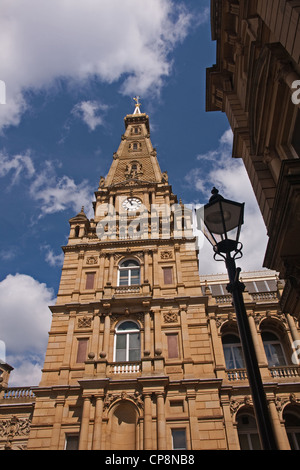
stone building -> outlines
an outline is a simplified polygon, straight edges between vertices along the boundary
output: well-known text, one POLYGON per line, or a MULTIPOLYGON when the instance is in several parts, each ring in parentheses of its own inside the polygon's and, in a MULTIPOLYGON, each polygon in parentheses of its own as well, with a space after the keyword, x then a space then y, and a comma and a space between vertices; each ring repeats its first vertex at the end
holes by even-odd
MULTIPOLYGON (((167 173, 161 172, 155 150, 151 145, 149 119, 137 102, 134 112, 125 117, 125 131, 106 178, 101 178, 95 196, 93 219, 88 219, 83 210, 70 220, 70 236, 64 249, 64 261, 57 302, 51 309, 53 316, 41 382, 37 388, 9 388, 8 379, 11 368, 3 363, 0 368, 3 372, 0 399, 0 449, 59 450, 69 449, 92 450, 217 450, 257 448, 259 444, 250 392, 231 299, 226 290, 227 279, 221 275, 199 277, 197 243, 192 230, 192 213, 179 202, 169 183, 167 173)), ((281 449, 300 448, 300 376, 292 344, 300 339, 298 323, 291 315, 282 313, 279 306, 282 287, 274 272, 266 270, 258 273, 244 273, 243 280, 246 286, 244 297, 278 444, 281 449)))
POLYGON ((300 136, 300 2, 292 0, 212 0, 211 7, 212 38, 217 44, 216 64, 207 70, 206 111, 221 111, 226 113, 234 135, 233 158, 242 158, 249 177, 268 231, 269 241, 263 266, 276 270, 285 281, 285 287, 281 300, 281 309, 300 317, 300 246, 298 242, 300 230, 300 136))

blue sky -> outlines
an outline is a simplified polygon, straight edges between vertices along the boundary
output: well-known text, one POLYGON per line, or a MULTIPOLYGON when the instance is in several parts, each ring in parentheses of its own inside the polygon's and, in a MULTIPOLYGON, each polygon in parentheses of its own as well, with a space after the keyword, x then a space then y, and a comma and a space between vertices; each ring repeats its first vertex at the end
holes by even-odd
MULTIPOLYGON (((66 0, 26 0, 1 0, 0 39, 0 79, 6 82, 6 104, 0 104, 0 161, 1 209, 0 280, 0 339, 6 344, 6 359, 14 368, 11 385, 34 385, 38 383, 51 319, 48 305, 54 303, 59 283, 62 263, 62 245, 66 244, 69 231, 68 220, 80 210, 83 204, 91 217, 91 203, 101 175, 106 176, 124 129, 123 117, 134 111, 134 95, 141 96, 142 112, 149 113, 152 145, 157 149, 161 171, 167 170, 174 192, 186 203, 207 203, 212 185, 217 185, 224 196, 246 203, 246 218, 243 233, 245 248, 241 267, 246 270, 261 269, 267 238, 248 178, 241 162, 231 158, 232 135, 224 113, 205 113, 205 86, 206 68, 212 66, 216 59, 215 44, 211 40, 209 10, 210 0, 148 0, 144 2, 136 0, 78 0, 75 6, 66 0)), ((212 260, 211 248, 204 244, 200 252, 200 269, 202 273, 224 272, 224 267, 212 260)))

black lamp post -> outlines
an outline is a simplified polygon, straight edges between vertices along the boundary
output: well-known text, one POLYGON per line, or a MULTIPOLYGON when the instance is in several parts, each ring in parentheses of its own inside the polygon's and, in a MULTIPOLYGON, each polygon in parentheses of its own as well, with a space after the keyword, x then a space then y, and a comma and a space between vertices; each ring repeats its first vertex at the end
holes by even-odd
POLYGON ((221 196, 216 188, 213 188, 211 197, 208 204, 196 211, 198 228, 202 231, 213 247, 215 253, 214 258, 220 256, 225 262, 228 273, 229 283, 226 290, 232 294, 240 338, 249 382, 261 444, 263 450, 276 450, 277 446, 270 418, 269 411, 260 373, 253 341, 243 298, 243 292, 246 286, 239 280, 240 268, 236 268, 235 260, 242 257, 242 245, 239 241, 241 226, 244 221, 244 203, 239 203, 227 200, 221 196))

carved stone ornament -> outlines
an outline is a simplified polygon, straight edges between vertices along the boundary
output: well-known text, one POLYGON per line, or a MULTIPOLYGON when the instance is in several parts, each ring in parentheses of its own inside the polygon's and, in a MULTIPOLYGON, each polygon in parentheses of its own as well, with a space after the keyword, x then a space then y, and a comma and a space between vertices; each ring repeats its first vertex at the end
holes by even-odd
POLYGON ((169 311, 170 312, 164 312, 163 316, 164 322, 165 323, 176 323, 178 320, 178 316, 177 312, 173 312, 169 311))
POLYGON ((142 395, 140 392, 136 391, 132 394, 128 394, 126 391, 122 391, 122 392, 116 395, 114 395, 110 393, 106 394, 106 395, 104 399, 103 406, 104 410, 107 409, 114 403, 121 400, 126 400, 133 401, 136 405, 138 407, 142 409, 144 408, 144 404, 142 395))
POLYGON ((100 178, 99 184, 99 188, 103 188, 105 184, 105 179, 102 175, 100 178))
POLYGON ((233 399, 230 401, 230 410, 232 415, 233 415, 238 411, 240 407, 244 405, 249 406, 251 405, 251 400, 249 396, 245 396, 244 399, 241 400, 233 399))
POLYGON ((0 437, 7 437, 8 439, 12 439, 17 436, 25 436, 29 435, 31 422, 29 418, 18 418, 14 415, 12 418, 5 420, 0 420, 0 437))
POLYGON ((125 174, 126 179, 137 179, 143 175, 143 171, 141 162, 133 161, 126 165, 125 174))
POLYGON ((90 328, 92 323, 92 319, 93 318, 84 316, 84 317, 78 319, 78 328, 90 328))
POLYGON ((96 256, 91 256, 87 258, 86 263, 90 265, 92 265, 97 264, 98 260, 98 257, 96 256))
POLYGON ((160 255, 161 259, 168 260, 168 259, 172 259, 172 251, 164 250, 166 251, 161 251, 160 255))

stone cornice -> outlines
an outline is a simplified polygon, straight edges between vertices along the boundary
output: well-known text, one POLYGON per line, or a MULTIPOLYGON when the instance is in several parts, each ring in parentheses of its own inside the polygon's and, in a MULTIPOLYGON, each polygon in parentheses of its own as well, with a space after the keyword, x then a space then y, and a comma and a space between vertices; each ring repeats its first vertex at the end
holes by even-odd
POLYGON ((181 243, 183 244, 196 242, 196 237, 190 238, 176 238, 172 237, 167 239, 153 239, 149 238, 145 239, 123 239, 109 240, 104 242, 102 241, 81 243, 72 245, 66 245, 62 246, 62 249, 65 253, 69 251, 91 250, 100 249, 101 251, 105 248, 110 248, 115 250, 118 245, 121 248, 125 248, 129 246, 145 246, 149 245, 157 247, 157 246, 161 245, 163 246, 177 243, 181 243))

